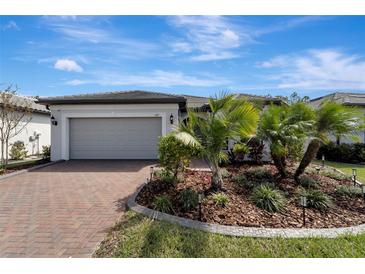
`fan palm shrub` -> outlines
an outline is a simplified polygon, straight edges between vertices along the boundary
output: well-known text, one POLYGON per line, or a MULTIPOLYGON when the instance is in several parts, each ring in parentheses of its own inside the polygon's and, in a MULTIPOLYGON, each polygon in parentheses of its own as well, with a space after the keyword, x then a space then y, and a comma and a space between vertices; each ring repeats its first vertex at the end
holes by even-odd
POLYGON ((212 188, 221 189, 223 182, 219 164, 220 160, 227 160, 227 155, 221 151, 226 145, 226 140, 231 139, 238 141, 242 138, 250 136, 254 134, 256 130, 259 117, 258 110, 250 103, 243 99, 236 99, 232 94, 223 93, 209 100, 210 112, 201 112, 193 110, 188 110, 188 122, 185 124, 182 122, 175 133, 176 138, 187 144, 199 147, 201 154, 208 164, 212 172, 212 188))
POLYGON ((328 143, 330 136, 341 136, 348 135, 355 138, 354 132, 364 127, 363 120, 359 111, 355 108, 334 102, 329 101, 325 101, 317 110, 313 110, 315 117, 310 142, 295 173, 295 178, 297 182, 300 175, 304 174, 305 169, 312 161, 316 156, 319 149, 322 143, 328 143))
POLYGON ((270 142, 270 154, 279 173, 283 178, 287 177, 286 164, 287 166, 287 160, 291 152, 291 147, 295 146, 299 143, 303 143, 303 141, 310 131, 311 128, 314 121, 314 111, 304 102, 296 102, 289 105, 283 105, 279 106, 275 105, 271 105, 262 113, 258 129, 258 135, 261 139, 270 142))

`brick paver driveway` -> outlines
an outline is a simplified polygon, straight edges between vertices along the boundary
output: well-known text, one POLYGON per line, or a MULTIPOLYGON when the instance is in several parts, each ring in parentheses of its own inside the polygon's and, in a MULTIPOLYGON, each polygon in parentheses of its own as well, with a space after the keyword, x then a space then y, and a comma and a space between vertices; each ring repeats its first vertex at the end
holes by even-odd
POLYGON ((107 229, 115 223, 124 210, 127 198, 139 187, 149 174, 149 166, 155 163, 151 161, 104 161, 67 161, 12 177, 0 181, 0 257, 86 257, 90 256, 98 244, 104 237, 107 229))

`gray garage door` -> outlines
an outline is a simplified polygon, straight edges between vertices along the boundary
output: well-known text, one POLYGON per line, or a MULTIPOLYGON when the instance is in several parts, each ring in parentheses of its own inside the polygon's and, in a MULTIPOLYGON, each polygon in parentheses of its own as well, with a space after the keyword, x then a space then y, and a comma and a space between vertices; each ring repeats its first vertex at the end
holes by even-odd
POLYGON ((161 118, 74 118, 70 120, 70 159, 157 159, 157 146, 158 138, 161 134, 161 118))

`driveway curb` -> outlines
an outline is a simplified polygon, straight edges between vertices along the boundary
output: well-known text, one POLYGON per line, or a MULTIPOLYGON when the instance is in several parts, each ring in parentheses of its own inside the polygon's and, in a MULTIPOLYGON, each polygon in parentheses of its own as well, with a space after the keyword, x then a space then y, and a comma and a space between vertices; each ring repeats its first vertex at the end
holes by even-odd
POLYGON ((5 179, 19 175, 27 172, 42 168, 59 163, 65 161, 63 160, 59 160, 57 161, 49 162, 44 164, 38 165, 25 169, 24 169, 7 174, 3 175, 0 176, 0 181, 4 179, 5 179))
POLYGON ((149 208, 137 204, 135 200, 141 190, 145 184, 144 184, 127 200, 127 207, 131 210, 144 215, 150 218, 168 222, 173 224, 177 224, 184 227, 201 230, 207 232, 221 234, 231 236, 247 237, 266 238, 272 238, 276 237, 287 238, 310 238, 314 237, 327 238, 335 238, 339 236, 356 235, 365 232, 365 223, 357 226, 336 228, 322 228, 318 229, 312 228, 288 228, 284 229, 276 228, 246 227, 221 225, 201 222, 172 215, 153 210, 149 208))

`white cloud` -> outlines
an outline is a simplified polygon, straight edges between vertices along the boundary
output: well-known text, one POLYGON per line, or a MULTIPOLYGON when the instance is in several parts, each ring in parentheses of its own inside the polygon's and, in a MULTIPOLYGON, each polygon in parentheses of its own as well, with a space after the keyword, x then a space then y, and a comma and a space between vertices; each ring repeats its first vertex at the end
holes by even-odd
POLYGON ((9 30, 11 29, 19 31, 20 29, 16 22, 12 20, 8 21, 2 28, 2 30, 9 30))
POLYGON ((232 52, 227 51, 225 52, 221 52, 204 54, 193 56, 190 59, 193 61, 204 61, 221 60, 232 59, 238 57, 239 55, 232 52))
POLYGON ((188 53, 192 51, 193 49, 192 45, 186 42, 181 42, 178 41, 170 43, 170 46, 174 52, 181 52, 188 53))
POLYGON ((232 59, 242 56, 238 51, 248 44, 255 43, 260 36, 275 32, 285 31, 297 27, 323 20, 329 19, 328 17, 308 16, 296 17, 279 21, 268 26, 256 26, 250 25, 245 21, 237 22, 241 19, 235 17, 231 18, 222 16, 174 16, 169 18, 169 23, 182 32, 183 40, 180 39, 178 43, 175 41, 171 42, 170 45, 174 52, 192 53, 190 60, 195 61, 206 61, 232 59))
POLYGON ((175 16, 171 17, 169 21, 171 25, 179 29, 182 29, 185 33, 184 42, 179 42, 177 45, 181 47, 176 47, 176 42, 172 42, 170 45, 174 51, 189 52, 195 50, 200 53, 196 56, 192 56, 191 60, 198 61, 207 61, 214 60, 231 59, 237 55, 230 51, 241 46, 241 44, 249 41, 250 37, 242 35, 237 31, 238 27, 231 23, 225 18, 221 16, 175 16), (220 54, 223 50, 224 54, 220 54))
POLYGON ((297 17, 286 20, 281 21, 275 24, 271 24, 268 26, 263 27, 259 28, 254 32, 254 36, 258 37, 267 34, 276 32, 280 32, 292 29, 298 27, 318 22, 318 21, 329 20, 333 18, 334 17, 328 16, 299 16, 301 17, 297 17))
POLYGON ((66 82, 66 84, 75 86, 87 84, 96 84, 104 86, 127 86, 134 85, 139 86, 162 87, 182 86, 199 87, 221 86, 230 83, 228 80, 222 78, 205 76, 201 77, 191 75, 187 75, 182 72, 176 71, 171 71, 155 70, 149 73, 139 74, 125 74, 107 71, 98 71, 93 73, 91 78, 82 80, 80 79, 76 79, 66 82))
POLYGON ((287 57, 282 56, 278 56, 271 59, 258 64, 259 67, 265 68, 282 67, 286 66, 288 63, 287 57))
POLYGON ((54 67, 55 69, 67 71, 74 72, 81 72, 83 71, 82 67, 77 64, 77 62, 71 59, 59 59, 55 62, 54 67))
POLYGON ((365 58, 355 55, 349 55, 339 50, 333 49, 328 49, 320 50, 316 49, 314 50, 309 50, 300 54, 293 54, 278 56, 270 60, 260 63, 261 67, 274 70, 274 72, 268 77, 277 83, 277 88, 291 88, 314 89, 346 89, 365 90, 365 58))

